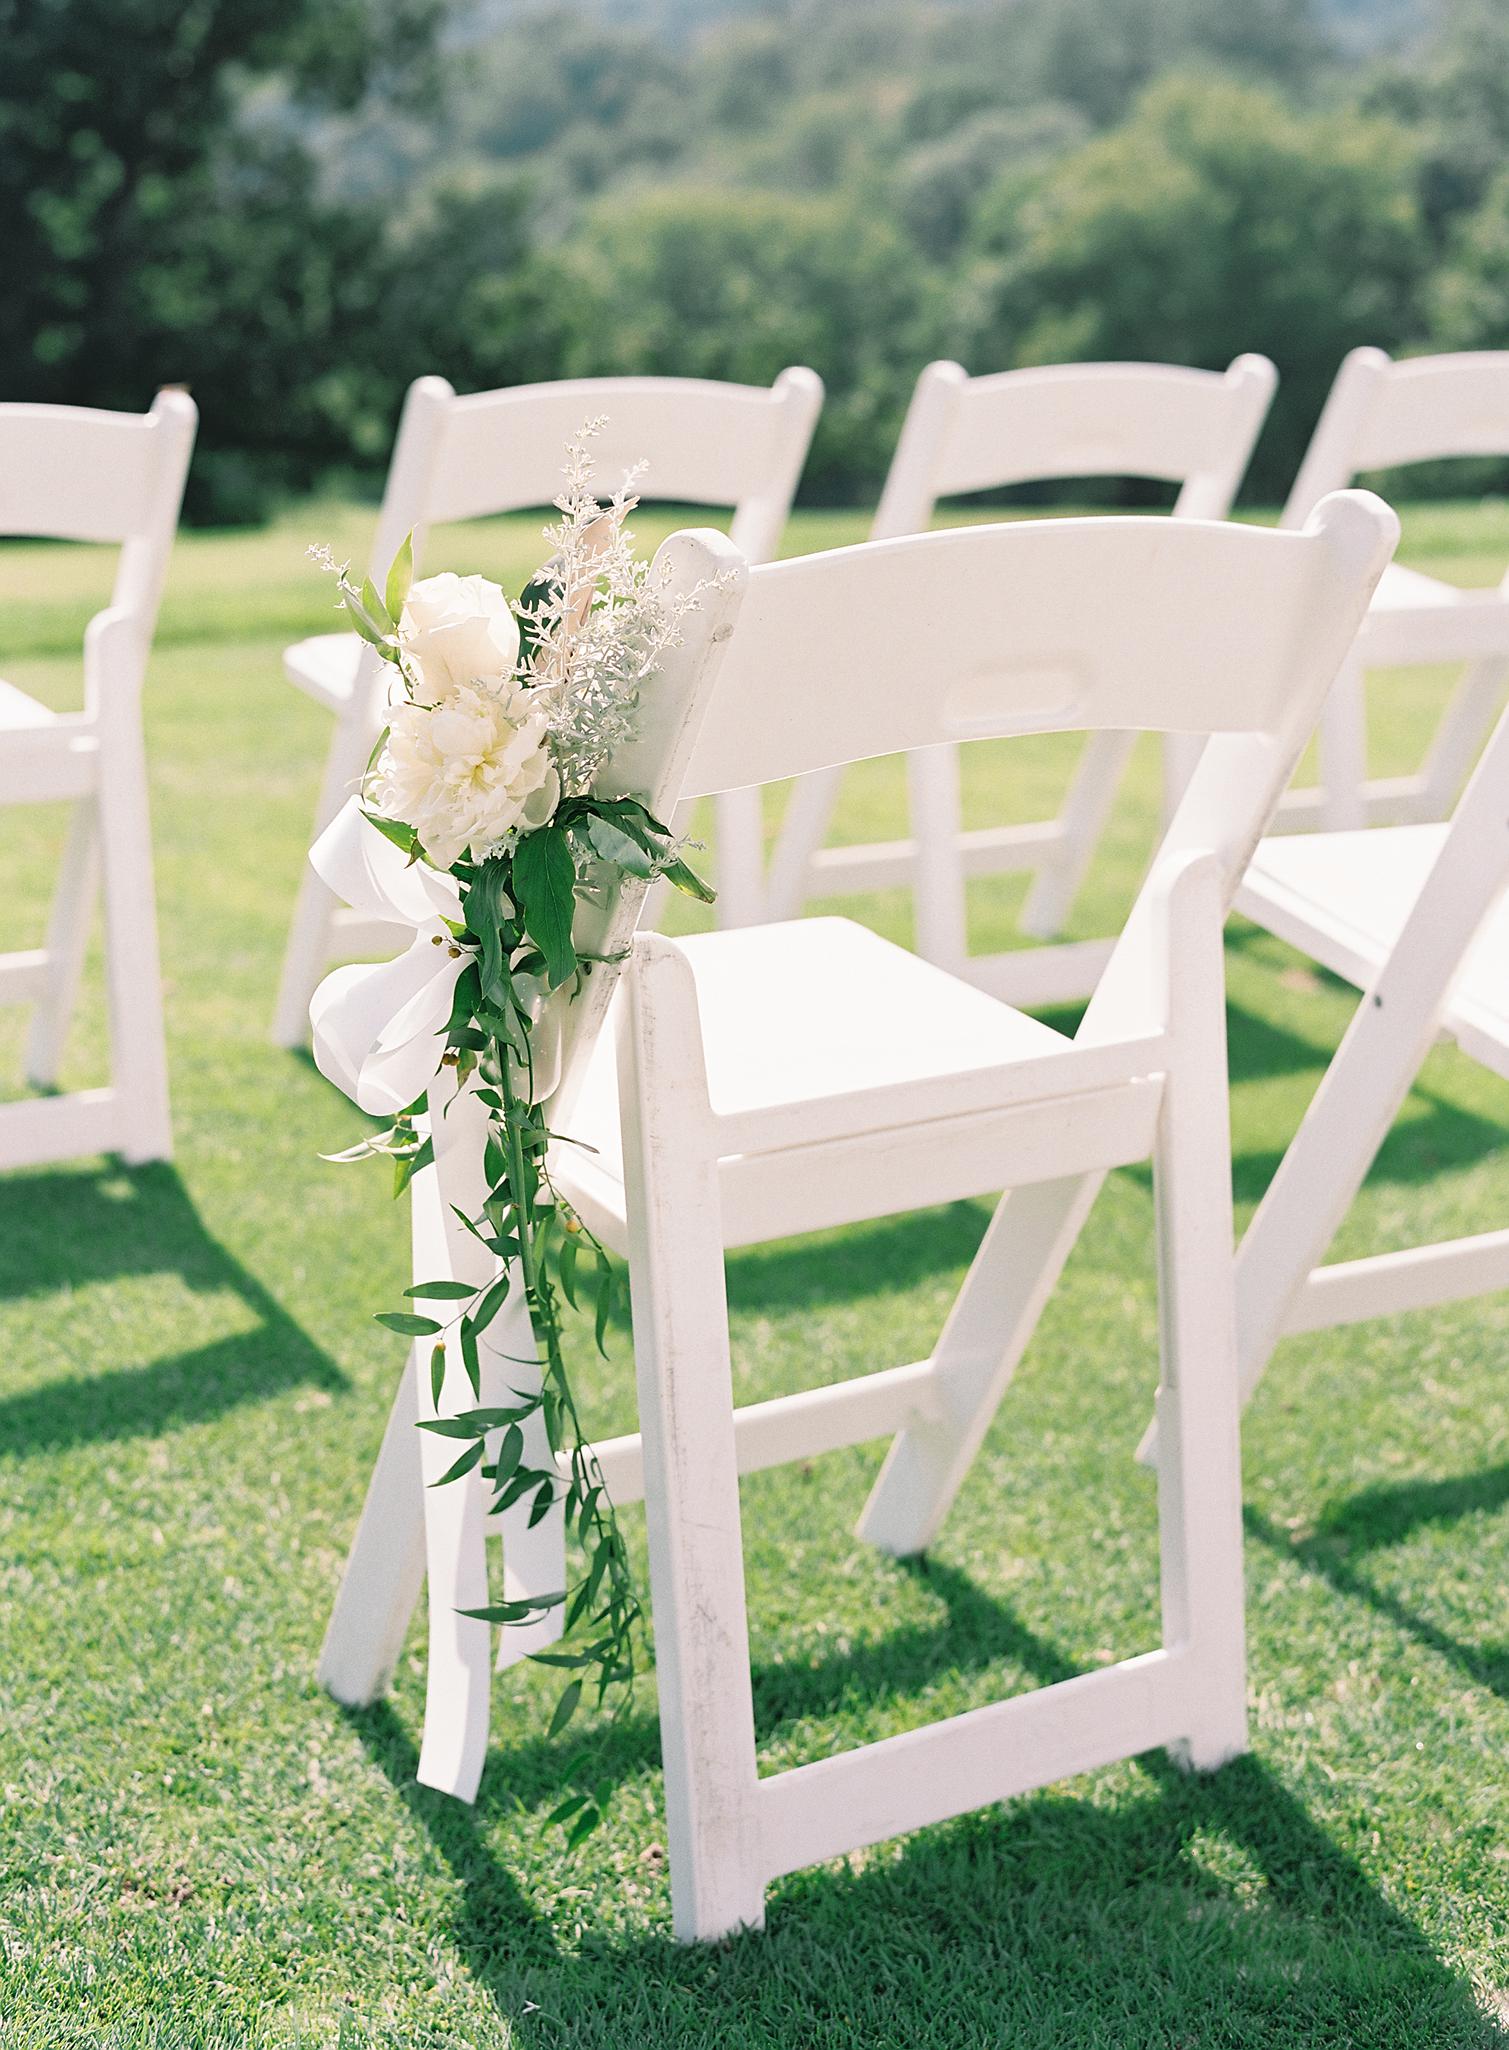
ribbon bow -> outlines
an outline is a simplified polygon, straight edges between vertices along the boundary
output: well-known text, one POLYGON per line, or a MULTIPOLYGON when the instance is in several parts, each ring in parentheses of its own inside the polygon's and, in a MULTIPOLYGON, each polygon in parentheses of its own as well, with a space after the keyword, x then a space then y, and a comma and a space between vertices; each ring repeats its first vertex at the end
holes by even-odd
POLYGON ((349 800, 311 848, 310 862, 322 881, 358 914, 414 930, 409 947, 386 963, 341 967, 324 977, 310 1003, 314 1057, 320 1072, 370 1115, 394 1116, 423 1094, 439 1067, 442 1034, 451 1014, 455 984, 468 956, 454 952, 446 920, 460 921, 460 894, 452 879, 408 858, 368 821, 355 798, 349 800))

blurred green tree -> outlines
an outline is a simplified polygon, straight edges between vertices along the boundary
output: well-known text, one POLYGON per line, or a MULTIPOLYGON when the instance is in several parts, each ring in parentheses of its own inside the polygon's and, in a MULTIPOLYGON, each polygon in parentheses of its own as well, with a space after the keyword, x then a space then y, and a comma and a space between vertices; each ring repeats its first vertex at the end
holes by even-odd
POLYGON ((821 373, 830 390, 805 480, 810 495, 830 498, 872 488, 884 468, 915 373, 924 359, 935 282, 901 235, 880 214, 853 200, 674 188, 601 206, 591 214, 570 253, 580 307, 571 367, 579 374, 670 374, 766 383, 788 364, 805 363, 821 373))
POLYGON ((1362 341, 1390 347, 1418 337, 1427 253, 1416 196, 1417 159, 1411 139, 1395 125, 1341 110, 1300 115, 1268 92, 1221 79, 1168 80, 1145 95, 1128 123, 1056 163, 1050 175, 1010 176, 985 197, 976 220, 976 245, 992 266, 971 348, 971 368, 990 369, 1021 363, 1124 358, 1183 362, 1217 368, 1245 349, 1272 355, 1283 377, 1274 417, 1259 449, 1258 489, 1272 495, 1285 489, 1342 354, 1362 341))

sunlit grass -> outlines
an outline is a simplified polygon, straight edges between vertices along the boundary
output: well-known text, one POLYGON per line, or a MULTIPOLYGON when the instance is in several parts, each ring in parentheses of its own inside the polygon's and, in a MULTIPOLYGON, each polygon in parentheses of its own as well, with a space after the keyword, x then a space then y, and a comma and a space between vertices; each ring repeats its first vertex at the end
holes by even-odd
MULTIPOLYGON (((542 1739, 547 1677, 515 1670, 497 1682, 494 1748, 474 1811, 414 1786, 423 1624, 416 1625, 389 1705, 348 1717, 315 1688, 313 1662, 401 1358, 371 1317, 405 1282, 406 1222, 375 1175, 317 1160, 361 1129, 356 1111, 265 1034, 328 726, 279 676, 284 641, 332 625, 329 587, 302 555, 312 538, 359 554, 371 514, 312 505, 251 536, 185 535, 177 553, 147 699, 178 1161, 133 1175, 95 1162, 0 1180, 0 2046, 128 2046, 791 2046, 1466 2046, 1501 2042, 1509 2000, 1509 1620, 1509 1311, 1501 1298, 1286 1343, 1246 1425, 1253 1756, 1204 1783, 1152 1756, 779 1883, 765 1937, 694 1955, 671 1945, 653 1692, 647 1687, 612 1753, 619 1793, 607 1828, 570 1862, 544 1820, 569 1746, 542 1739)), ((1130 1459, 1156 1373, 1147 1177, 1114 1176, 934 1555, 914 1568, 879 1559, 850 1535, 879 1447, 751 1479, 744 1498, 760 1756, 769 1770, 1141 1649, 1157 1629, 1151 1487, 1130 1459)), ((740 1398, 753 1399, 927 1352, 986 1219, 981 1203, 737 1254, 729 1266, 740 1398)), ((1346 1252, 1496 1226, 1509 1195, 1502 1087, 1449 1052, 1434 1055, 1341 1242, 1346 1252)), ((1238 1201, 1251 1211, 1347 1020, 1347 992, 1238 925, 1229 948, 1238 1201)), ((77 689, 77 633, 107 588, 107 566, 82 550, 0 548, 0 671, 60 703, 77 689)), ((1421 507, 1406 515, 1405 559, 1467 581, 1496 581, 1509 554, 1509 507, 1421 507)), ((965 802, 972 823, 1050 811, 1074 750, 1056 741, 970 751, 965 802)), ((36 943, 59 820, 11 811, 0 833, 0 946, 36 943)), ((1156 761, 1143 749, 1075 931, 1109 930, 1136 884, 1156 803, 1156 761)), ((1406 768, 1424 749, 1443 680, 1417 671, 1379 686, 1375 765, 1406 768)), ((432 559, 517 580, 536 558, 536 519, 438 534, 432 559)), ((838 830, 848 840, 895 834, 901 775, 887 762, 848 778, 838 830)), ((633 1423, 626 1333, 606 1370, 579 1359, 603 1431, 633 1423)), ((977 888, 975 944, 1010 944, 1020 881, 977 888)), ((860 538, 853 518, 799 518, 793 548, 860 538)), ((99 1074, 97 1000, 74 1035, 72 1079, 99 1074)), ((849 907, 905 940, 910 916, 901 894, 849 907)), ((8 1089, 17 1018, 0 1021, 8 1089)))

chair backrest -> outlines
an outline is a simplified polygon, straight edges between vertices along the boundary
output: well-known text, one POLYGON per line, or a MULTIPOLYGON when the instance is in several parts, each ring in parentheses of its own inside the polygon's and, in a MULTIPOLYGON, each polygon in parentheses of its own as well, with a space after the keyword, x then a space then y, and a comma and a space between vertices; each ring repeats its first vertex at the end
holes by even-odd
POLYGON ((113 602, 151 633, 172 546, 196 428, 197 411, 185 392, 164 390, 145 416, 50 405, 0 404, 0 534, 120 545, 121 551, 113 602))
POLYGON ((1360 473, 1456 458, 1509 456, 1509 350, 1449 354, 1394 361, 1382 350, 1366 347, 1350 351, 1338 371, 1285 507, 1282 525, 1300 527, 1323 496, 1346 485, 1360 473))
POLYGON ((1286 732, 1296 698, 1317 704, 1357 624, 1349 609, 1362 575, 1353 558, 1387 558, 1379 527, 1394 523, 1370 493, 1338 494, 1302 533, 1280 534, 1230 523, 1169 521, 1157 516, 1114 516, 995 524, 864 544, 754 568, 741 620, 695 754, 685 795, 700 795, 947 742, 1060 730, 1118 729, 1252 734, 1286 732))
POLYGON ((1061 730, 1187 731, 1211 736, 1095 997, 1096 1018, 1117 1014, 1145 983, 1150 889, 1166 863, 1196 849, 1219 857, 1228 903, 1296 764, 1399 536, 1396 516, 1369 492, 1347 492, 1326 499, 1301 533, 1131 515, 999 524, 867 544, 756 568, 681 794, 696 796, 958 740, 1061 730))
MULTIPOLYGON (((711 703, 713 687, 745 595, 748 572, 743 557, 731 539, 714 530, 684 530, 670 537, 656 553, 651 578, 670 604, 688 602, 677 637, 641 693, 634 734, 601 778, 601 787, 615 795, 638 796, 656 817, 668 821, 682 795, 694 745, 711 703)), ((614 964, 625 956, 648 894, 644 883, 628 878, 619 887, 579 901, 573 931, 579 950, 598 959, 579 993, 562 1007, 562 1060, 556 1099, 567 1103, 606 1014, 616 980, 614 964)))
POLYGON ((603 418, 606 426, 592 445, 597 476, 610 489, 638 463, 648 462, 644 491, 650 499, 735 507, 734 540, 747 561, 767 560, 777 547, 822 402, 822 382, 811 370, 790 367, 768 388, 677 378, 613 378, 553 382, 460 396, 438 376, 419 379, 407 394, 374 548, 374 573, 379 579, 408 531, 416 531, 416 546, 427 525, 549 505, 560 489, 565 446, 588 420, 603 418))
POLYGON ((1261 355, 1243 355, 1222 372, 1146 363, 1078 364, 1022 369, 972 379, 956 362, 934 362, 919 377, 872 528, 872 538, 883 539, 925 530, 939 497, 1028 482, 1095 476, 1150 478, 1181 485, 1175 512, 1181 518, 1222 519, 1230 509, 1277 383, 1275 367, 1261 355))

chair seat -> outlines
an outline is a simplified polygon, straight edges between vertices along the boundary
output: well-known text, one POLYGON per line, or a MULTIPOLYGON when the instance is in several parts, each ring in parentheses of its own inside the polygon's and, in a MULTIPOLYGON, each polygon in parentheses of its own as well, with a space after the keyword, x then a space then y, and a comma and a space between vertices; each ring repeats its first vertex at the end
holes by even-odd
POLYGON ((57 715, 12 684, 0 678, 0 731, 43 730, 57 724, 57 715))
MULTIPOLYGON (((1072 1040, 844 918, 828 917, 712 932, 681 941, 695 977, 712 1107, 718 1116, 758 1115, 882 1085, 917 1084, 978 1069, 1072 1050, 1072 1040)), ((617 1209, 621 1206, 622 1167, 614 1032, 606 1030, 594 1045, 580 1095, 561 1121, 567 1139, 552 1167, 559 1181, 617 1209)))
POLYGON ((1458 586, 1397 564, 1390 564, 1379 583, 1364 628, 1369 658, 1383 663, 1461 659, 1500 652, 1509 655, 1509 594, 1497 587, 1474 589, 1458 586))
POLYGON ((308 695, 336 711, 344 709, 352 700, 362 643, 360 637, 352 631, 312 636, 288 647, 284 653, 284 668, 288 679, 308 695))
MULTIPOLYGON (((1448 826, 1431 824, 1267 839, 1261 843, 1237 896, 1235 908, 1358 987, 1364 987, 1393 949, 1446 836, 1448 826)), ((1444 1019, 1445 1028, 1471 1056, 1509 1080, 1509 896, 1504 897, 1489 916, 1469 952, 1444 1019)))

